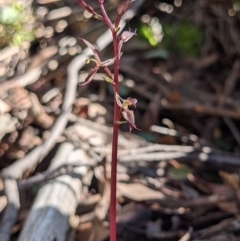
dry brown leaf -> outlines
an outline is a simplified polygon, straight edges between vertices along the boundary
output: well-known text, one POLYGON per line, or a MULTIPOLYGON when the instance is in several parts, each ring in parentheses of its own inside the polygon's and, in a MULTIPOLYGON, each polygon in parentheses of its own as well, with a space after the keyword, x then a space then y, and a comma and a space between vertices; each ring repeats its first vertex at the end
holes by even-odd
POLYGON ((88 223, 83 223, 78 225, 76 232, 76 240, 79 241, 84 241, 88 240, 92 231, 92 222, 86 222, 88 223))
POLYGON ((224 212, 230 213, 234 214, 238 212, 239 210, 237 206, 237 203, 234 201, 221 201, 223 202, 218 202, 217 204, 218 208, 224 212))
POLYGON ((10 89, 8 92, 8 94, 5 100, 8 105, 15 109, 22 110, 26 110, 30 108, 31 108, 32 104, 30 99, 29 96, 29 92, 25 89, 21 87, 15 87, 17 88, 10 89))
POLYGON ((132 225, 141 221, 144 221, 149 219, 151 214, 151 212, 148 207, 139 203, 131 202, 122 207, 122 209, 118 211, 117 216, 117 223, 120 224, 130 224, 132 225))
POLYGON ((181 95, 177 89, 174 89, 174 91, 173 89, 171 93, 169 97, 168 95, 168 101, 172 103, 177 103, 181 101, 181 95))
POLYGON ((228 186, 230 185, 224 184, 210 183, 210 181, 207 185, 207 187, 211 190, 212 194, 218 195, 221 196, 221 195, 230 196, 234 195, 234 192, 231 187, 228 186))
POLYGON ((109 229, 108 225, 104 225, 104 223, 100 221, 96 218, 93 223, 92 230, 92 231, 88 240, 89 241, 101 241, 105 239, 105 238, 109 236, 109 229))
POLYGON ((235 173, 228 173, 224 171, 220 171, 219 174, 224 181, 225 182, 231 187, 235 190, 239 189, 239 174, 235 173))

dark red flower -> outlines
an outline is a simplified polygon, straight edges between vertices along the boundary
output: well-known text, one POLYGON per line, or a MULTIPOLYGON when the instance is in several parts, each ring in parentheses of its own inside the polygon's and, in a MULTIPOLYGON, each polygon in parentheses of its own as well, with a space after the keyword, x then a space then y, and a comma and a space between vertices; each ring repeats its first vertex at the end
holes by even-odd
POLYGON ((126 100, 122 99, 116 92, 116 101, 118 105, 121 109, 121 113, 123 117, 128 124, 129 126, 129 130, 131 133, 132 129, 135 129, 140 130, 140 129, 136 127, 135 123, 135 119, 134 112, 131 110, 129 110, 129 106, 133 106, 136 107, 137 99, 136 99, 129 97, 126 100))
POLYGON ((78 38, 82 41, 91 49, 95 58, 91 58, 86 60, 86 64, 88 64, 91 62, 95 62, 96 64, 96 66, 90 70, 90 71, 84 83, 81 83, 82 86, 87 84, 91 82, 93 79, 95 75, 99 70, 101 68, 103 69, 106 74, 108 78, 107 77, 106 81, 111 83, 114 84, 112 78, 112 74, 108 67, 107 66, 114 64, 115 58, 113 58, 106 60, 102 62, 99 56, 99 53, 95 45, 91 44, 90 42, 85 39, 81 38, 78 38))

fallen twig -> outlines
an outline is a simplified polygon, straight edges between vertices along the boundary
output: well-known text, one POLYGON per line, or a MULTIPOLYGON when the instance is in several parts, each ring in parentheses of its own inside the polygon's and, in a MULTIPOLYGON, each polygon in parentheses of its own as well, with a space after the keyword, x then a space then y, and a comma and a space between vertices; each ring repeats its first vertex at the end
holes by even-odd
POLYGON ((209 163, 217 165, 218 167, 221 166, 227 165, 230 167, 240 167, 240 157, 232 155, 212 153, 202 152, 149 152, 151 153, 129 155, 119 156, 119 160, 120 162, 124 162, 135 161, 133 162, 145 161, 149 162, 150 161, 159 161, 175 159, 179 160, 186 161, 190 160, 191 161, 195 159, 201 161, 205 163, 209 163))
POLYGON ((18 189, 21 190, 25 189, 41 184, 45 183, 60 176, 65 175, 74 175, 74 168, 81 166, 91 166, 96 163, 92 163, 88 161, 81 164, 78 162, 74 163, 64 164, 60 166, 53 170, 48 170, 44 172, 38 174, 27 179, 25 179, 18 181, 17 186, 18 184, 18 189))
POLYGON ((177 104, 173 103, 169 103, 163 102, 165 103, 161 103, 162 108, 165 109, 170 110, 189 111, 193 111, 199 114, 215 116, 224 117, 229 117, 235 119, 240 119, 240 109, 233 110, 229 110, 225 108, 214 107, 210 107, 198 104, 190 103, 179 103, 177 104))

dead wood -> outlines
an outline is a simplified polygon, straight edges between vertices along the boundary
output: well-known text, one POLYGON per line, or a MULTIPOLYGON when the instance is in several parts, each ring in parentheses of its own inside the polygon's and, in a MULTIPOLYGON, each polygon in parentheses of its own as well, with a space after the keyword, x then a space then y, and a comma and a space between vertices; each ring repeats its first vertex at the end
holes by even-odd
MULTIPOLYGON (((79 201, 81 190, 81 179, 79 178, 68 175, 63 175, 63 176, 56 178, 42 187, 39 191, 28 216, 19 238, 18 241, 31 240, 54 240, 64 241, 66 238, 67 232, 69 228, 69 221, 68 223, 69 216, 74 214, 79 201)), ((72 143, 63 143, 59 148, 51 163, 49 170, 52 170, 64 164, 71 162, 71 157, 74 147, 72 143)), ((75 168, 74 172, 81 176, 86 175, 87 169, 86 167, 81 167, 79 168, 75 168)), ((84 159, 87 157, 83 155, 78 157, 80 159, 84 159)))

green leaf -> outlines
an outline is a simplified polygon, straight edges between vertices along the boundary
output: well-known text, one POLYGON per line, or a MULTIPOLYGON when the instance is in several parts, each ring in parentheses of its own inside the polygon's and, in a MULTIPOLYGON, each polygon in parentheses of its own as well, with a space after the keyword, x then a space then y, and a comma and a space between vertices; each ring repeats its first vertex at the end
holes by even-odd
POLYGON ((147 40, 147 41, 152 47, 156 47, 158 44, 158 42, 153 33, 150 27, 150 26, 143 24, 138 28, 138 35, 143 39, 147 40))
POLYGON ((204 35, 202 30, 195 25, 189 22, 185 21, 182 21, 177 27, 175 26, 163 24, 163 29, 164 35, 163 40, 162 42, 164 46, 170 53, 179 55, 186 56, 196 57, 200 55, 200 47, 204 39, 204 35))

